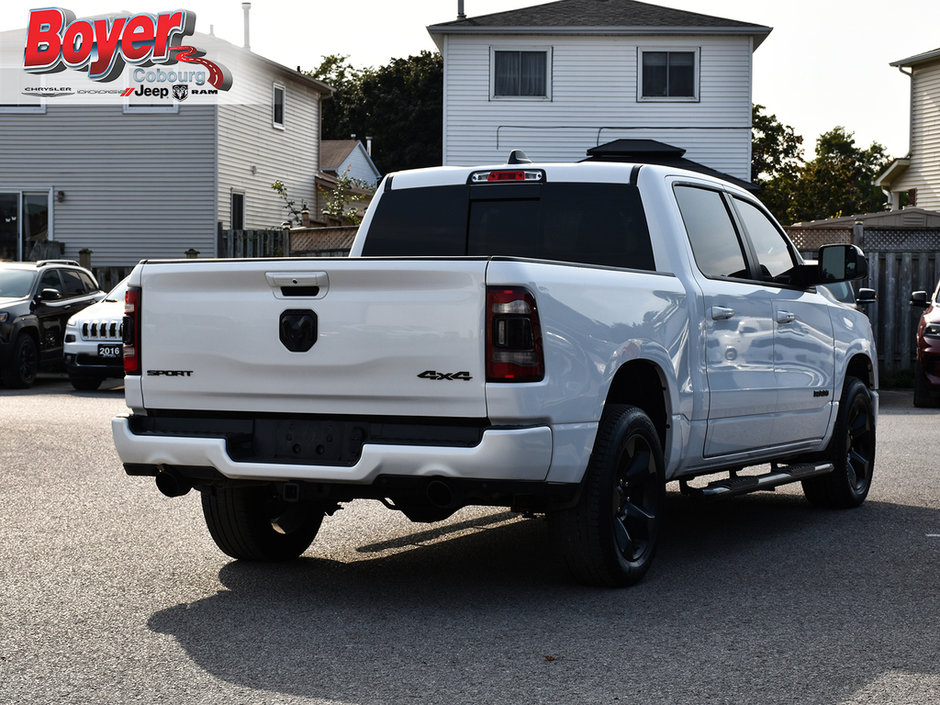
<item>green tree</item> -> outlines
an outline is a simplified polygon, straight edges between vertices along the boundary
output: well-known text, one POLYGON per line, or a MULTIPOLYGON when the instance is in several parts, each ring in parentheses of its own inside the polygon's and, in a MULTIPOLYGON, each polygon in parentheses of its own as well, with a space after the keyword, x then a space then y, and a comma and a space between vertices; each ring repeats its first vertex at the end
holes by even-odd
POLYGON ((837 217, 883 210, 885 198, 880 188, 874 185, 875 178, 888 161, 885 148, 875 141, 866 150, 857 146, 853 134, 840 125, 817 138, 815 158, 803 166, 790 186, 792 200, 787 210, 787 219, 792 222, 837 217))
POLYGON ((323 187, 318 187, 328 195, 325 206, 322 210, 322 214, 346 224, 359 224, 364 214, 364 210, 351 205, 357 202, 363 200, 368 192, 374 192, 375 188, 355 178, 349 177, 348 168, 345 173, 339 175, 336 183, 332 189, 327 189, 323 187))
POLYGON ((295 199, 290 198, 287 191, 287 187, 279 180, 277 180, 270 186, 281 198, 284 202, 284 206, 287 213, 286 220, 282 223, 289 227, 300 226, 302 222, 302 209, 297 207, 295 199))
POLYGON ((802 152, 803 138, 795 133, 793 128, 780 122, 774 114, 765 114, 766 107, 755 103, 752 108, 752 148, 751 181, 761 187, 760 198, 775 217, 782 221, 788 220, 787 212, 792 202, 792 188, 803 165, 802 152))
POLYGON ((766 115, 764 106, 754 104, 752 115, 752 154, 751 179, 761 187, 760 198, 777 219, 784 224, 864 213, 881 210, 885 199, 880 189, 874 185, 874 179, 887 162, 885 148, 875 141, 865 150, 855 144, 854 133, 839 125, 817 138, 814 158, 807 162, 801 156, 803 139, 790 127, 783 124, 773 115, 766 115))
POLYGON ((752 148, 751 181, 756 182, 767 181, 786 174, 794 175, 802 163, 802 148, 803 138, 795 133, 793 128, 780 122, 775 115, 764 114, 765 107, 756 103, 752 108, 752 148))
POLYGON ((311 75, 335 88, 332 98, 324 102, 322 132, 323 139, 348 139, 354 134, 360 139, 373 136, 372 158, 383 173, 404 169, 440 165, 442 157, 443 63, 440 54, 425 51, 405 59, 393 59, 383 67, 359 69, 351 66, 346 56, 326 55, 311 75))

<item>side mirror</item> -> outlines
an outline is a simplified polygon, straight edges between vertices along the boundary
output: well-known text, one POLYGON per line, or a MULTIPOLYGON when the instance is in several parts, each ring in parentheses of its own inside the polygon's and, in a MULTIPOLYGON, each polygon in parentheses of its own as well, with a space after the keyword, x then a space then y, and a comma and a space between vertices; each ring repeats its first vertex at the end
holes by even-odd
POLYGON ((911 293, 910 302, 912 306, 923 308, 928 308, 930 304, 927 291, 916 291, 911 293))
POLYGON ((875 303, 877 300, 877 295, 875 290, 870 288, 859 288, 856 298, 856 304, 861 305, 867 305, 875 303))
POLYGON ((39 301, 53 301, 62 299, 62 294, 57 289, 49 288, 43 288, 37 297, 39 301))
POLYGON ((818 270, 818 283, 825 283, 859 279, 868 276, 868 267, 867 260, 863 252, 856 245, 825 245, 819 249, 818 270))

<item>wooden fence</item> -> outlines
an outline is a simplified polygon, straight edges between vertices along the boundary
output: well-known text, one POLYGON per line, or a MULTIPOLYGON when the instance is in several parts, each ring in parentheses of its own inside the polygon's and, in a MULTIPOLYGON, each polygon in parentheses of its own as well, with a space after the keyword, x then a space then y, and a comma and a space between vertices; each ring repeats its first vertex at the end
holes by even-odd
POLYGON ((866 228, 860 223, 850 230, 833 230, 786 228, 804 256, 815 258, 819 245, 836 243, 854 243, 865 251, 870 266, 867 279, 856 282, 854 286, 871 288, 877 291, 877 303, 866 308, 875 334, 880 366, 883 372, 894 373, 912 368, 916 352, 915 335, 922 309, 910 306, 910 292, 919 290, 932 291, 940 278, 940 230, 890 227, 866 228))
POLYGON ((91 266, 90 269, 98 282, 100 289, 107 292, 111 290, 127 276, 133 268, 133 266, 125 266, 121 267, 117 266, 99 267, 91 266))
MULTIPOLYGON (((344 227, 304 228, 292 230, 223 230, 219 228, 217 232, 218 258, 257 258, 295 256, 323 256, 346 257, 358 228, 344 227)), ((79 262, 94 274, 102 290, 108 291, 129 274, 134 265, 120 266, 97 266, 93 264, 90 250, 82 250, 79 262)), ((215 256, 215 253, 204 253, 191 249, 181 255, 191 258, 215 256)), ((56 251, 55 256, 62 256, 56 251)))
POLYGON ((281 257, 288 256, 290 251, 290 234, 288 230, 223 230, 219 226, 218 233, 218 258, 248 258, 281 257))
POLYGON ((293 229, 290 234, 290 251, 292 256, 313 256, 344 257, 348 255, 353 241, 358 230, 358 226, 337 226, 333 227, 299 228, 293 229))

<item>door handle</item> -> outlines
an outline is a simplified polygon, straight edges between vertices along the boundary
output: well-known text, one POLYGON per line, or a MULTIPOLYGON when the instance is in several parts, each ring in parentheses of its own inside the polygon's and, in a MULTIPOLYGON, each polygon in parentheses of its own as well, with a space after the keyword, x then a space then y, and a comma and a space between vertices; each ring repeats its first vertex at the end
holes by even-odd
POLYGON ((790 312, 782 310, 778 310, 776 314, 776 320, 778 324, 787 324, 793 322, 795 319, 795 315, 790 312))
POLYGON ((713 320, 727 320, 733 317, 735 313, 734 309, 721 306, 712 306, 711 311, 711 316, 713 320))

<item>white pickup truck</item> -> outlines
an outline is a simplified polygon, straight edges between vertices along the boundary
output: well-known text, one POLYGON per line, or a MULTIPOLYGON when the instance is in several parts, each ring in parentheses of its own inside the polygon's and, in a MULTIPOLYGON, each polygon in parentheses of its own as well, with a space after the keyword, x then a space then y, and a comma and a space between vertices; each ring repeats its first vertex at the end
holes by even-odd
POLYGON ((752 195, 718 179, 661 166, 607 163, 531 164, 515 155, 508 164, 473 168, 441 167, 386 176, 362 223, 349 258, 142 261, 130 275, 124 326, 125 398, 131 414, 113 419, 113 436, 127 475, 155 476, 158 489, 173 497, 198 488, 208 529, 221 551, 240 560, 294 559, 310 546, 324 518, 352 499, 373 498, 417 521, 439 521, 466 505, 487 505, 548 516, 553 539, 576 578, 591 584, 623 586, 641 579, 655 554, 667 482, 702 496, 727 496, 799 481, 813 505, 851 507, 865 500, 872 477, 878 404, 876 354, 868 318, 816 285, 864 277, 868 268, 863 253, 851 245, 826 246, 816 262, 805 263, 777 223, 752 195))

